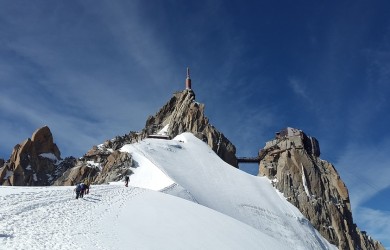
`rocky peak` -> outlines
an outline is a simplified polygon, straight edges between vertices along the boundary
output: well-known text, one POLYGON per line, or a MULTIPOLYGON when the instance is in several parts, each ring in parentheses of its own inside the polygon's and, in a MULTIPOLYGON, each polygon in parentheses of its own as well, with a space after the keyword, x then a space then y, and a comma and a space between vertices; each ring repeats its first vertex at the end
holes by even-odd
POLYGON ((40 185, 49 185, 69 166, 65 163, 69 161, 61 161, 60 152, 57 146, 53 141, 53 137, 50 130, 46 125, 44 127, 37 129, 33 134, 31 139, 29 138, 14 147, 13 151, 10 158, 0 170, 0 185, 33 186, 40 185))
POLYGON ((33 134, 31 140, 33 142, 35 150, 38 155, 44 153, 51 153, 55 155, 57 159, 60 159, 60 152, 57 146, 53 141, 53 137, 51 132, 48 126, 44 126, 44 127, 37 129, 33 134))
POLYGON ((204 114, 205 105, 195 101, 195 94, 192 89, 187 89, 183 91, 174 93, 173 97, 153 116, 149 117, 146 122, 145 127, 141 132, 131 132, 123 136, 118 136, 99 145, 95 146, 84 155, 78 162, 74 168, 69 170, 60 178, 55 183, 55 185, 71 185, 76 181, 85 179, 87 174, 90 182, 99 184, 122 179, 126 175, 132 174, 130 168, 132 164, 131 156, 118 151, 123 145, 136 142, 147 137, 165 139, 169 139, 184 132, 190 132, 205 142, 224 160, 233 166, 237 167, 237 160, 235 154, 236 150, 234 145, 220 132, 210 124, 208 119, 204 114), (94 167, 94 171, 87 170, 94 167))
POLYGON ((238 167, 237 159, 235 155, 236 151, 235 146, 220 132, 216 128, 210 124, 208 119, 204 114, 205 105, 195 101, 195 92, 191 89, 187 89, 182 91, 174 93, 173 97, 154 115, 148 117, 144 129, 139 132, 131 132, 123 136, 118 136, 105 142, 100 148, 96 147, 92 148, 83 158, 101 162, 105 162, 110 153, 107 149, 113 150, 117 150, 127 143, 133 143, 148 137, 167 139, 172 138, 184 132, 190 132, 205 142, 226 162, 233 166, 238 167))
POLYGON ((310 137, 300 130, 291 128, 287 128, 275 134, 276 135, 274 139, 266 143, 266 145, 259 153, 260 162, 259 167, 259 176, 266 176, 271 179, 272 183, 280 192, 310 220, 313 225, 328 241, 342 249, 385 249, 382 245, 357 228, 353 221, 349 196, 347 188, 332 164, 320 159, 320 149, 318 141, 314 137, 310 137))
POLYGON ((149 117, 146 123, 145 129, 141 133, 143 137, 154 135, 164 135, 172 138, 184 132, 191 132, 200 139, 204 141, 226 162, 233 166, 237 167, 237 159, 235 155, 236 151, 235 146, 220 132, 216 128, 210 124, 208 119, 204 113, 205 105, 195 101, 195 95, 194 91, 190 89, 185 90, 180 92, 176 92, 172 98, 153 116, 149 117))

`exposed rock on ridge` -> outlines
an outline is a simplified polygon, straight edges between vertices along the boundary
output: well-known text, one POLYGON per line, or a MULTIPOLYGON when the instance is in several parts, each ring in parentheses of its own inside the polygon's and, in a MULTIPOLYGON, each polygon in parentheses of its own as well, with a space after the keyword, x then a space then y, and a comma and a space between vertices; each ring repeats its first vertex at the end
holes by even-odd
POLYGON ((27 186, 38 186, 51 185, 63 172, 74 164, 75 160, 74 158, 68 158, 61 161, 60 152, 57 146, 53 141, 53 137, 50 130, 46 125, 34 132, 31 139, 29 138, 22 143, 15 146, 10 158, 0 169, 0 185, 27 186))
POLYGON ((314 137, 310 137, 301 131, 293 128, 288 128, 276 134, 275 139, 266 143, 266 146, 259 153, 261 159, 259 167, 259 176, 268 176, 272 181, 275 187, 310 220, 313 225, 328 241, 344 250, 349 249, 385 249, 382 245, 357 228, 353 221, 349 196, 348 191, 333 165, 319 158, 320 154, 320 150, 318 142, 314 137))

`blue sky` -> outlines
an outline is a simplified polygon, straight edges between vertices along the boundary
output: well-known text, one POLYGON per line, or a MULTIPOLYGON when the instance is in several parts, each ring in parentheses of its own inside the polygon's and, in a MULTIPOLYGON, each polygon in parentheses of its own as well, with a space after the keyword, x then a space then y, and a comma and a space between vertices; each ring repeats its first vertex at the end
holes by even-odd
POLYGON ((389 102, 390 86, 390 3, 386 1, 134 1, 0 1, 0 157, 8 159, 14 145, 30 137, 34 130, 44 125, 50 127, 63 156, 81 156, 94 145, 143 127, 148 116, 155 113, 171 96, 173 92, 184 88, 186 66, 190 66, 193 86, 198 101, 206 104, 206 116, 237 146, 239 156, 253 156, 276 132, 287 126, 298 128, 320 140, 321 158, 334 164, 349 188, 355 220, 359 227, 389 247, 390 223, 390 131, 389 102))

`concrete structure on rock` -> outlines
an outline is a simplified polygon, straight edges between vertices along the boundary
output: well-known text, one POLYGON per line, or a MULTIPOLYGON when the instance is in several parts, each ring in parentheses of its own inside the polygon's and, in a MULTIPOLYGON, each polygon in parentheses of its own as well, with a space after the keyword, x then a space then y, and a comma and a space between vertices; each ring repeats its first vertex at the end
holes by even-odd
POLYGON ((316 138, 308 136, 302 131, 298 129, 288 127, 276 133, 274 140, 267 142, 264 149, 268 149, 273 147, 278 146, 279 150, 285 151, 291 148, 304 148, 310 153, 317 157, 321 156, 320 155, 320 149, 318 141, 316 138))

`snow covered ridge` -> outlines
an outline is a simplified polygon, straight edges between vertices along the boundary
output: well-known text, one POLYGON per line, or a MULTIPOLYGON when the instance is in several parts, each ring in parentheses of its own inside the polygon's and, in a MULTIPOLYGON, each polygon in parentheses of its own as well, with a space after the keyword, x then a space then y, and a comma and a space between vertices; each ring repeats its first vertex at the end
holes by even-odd
POLYGON ((230 166, 220 159, 206 144, 188 132, 170 140, 146 139, 138 143, 125 145, 120 150, 132 154, 134 166, 129 188, 125 188, 122 182, 106 185, 92 186, 91 193, 80 200, 74 200, 73 187, 0 187, 0 249, 236 249, 338 249, 326 241, 311 225, 296 208, 286 201, 284 197, 274 189, 267 178, 252 176, 230 166))
POLYGON ((139 143, 126 145, 120 150, 133 154, 133 159, 140 167, 133 170, 134 174, 131 178, 131 185, 148 188, 153 184, 160 184, 154 190, 162 189, 166 185, 165 192, 193 201, 238 220, 262 232, 281 243, 289 250, 293 244, 298 249, 322 249, 335 248, 326 241, 311 225, 301 213, 273 188, 266 177, 258 177, 252 176, 230 166, 223 161, 203 142, 190 133, 184 133, 169 141, 165 140, 145 139, 139 143), (154 171, 153 178, 148 171, 154 171), (174 188, 168 188, 174 183, 174 188))

